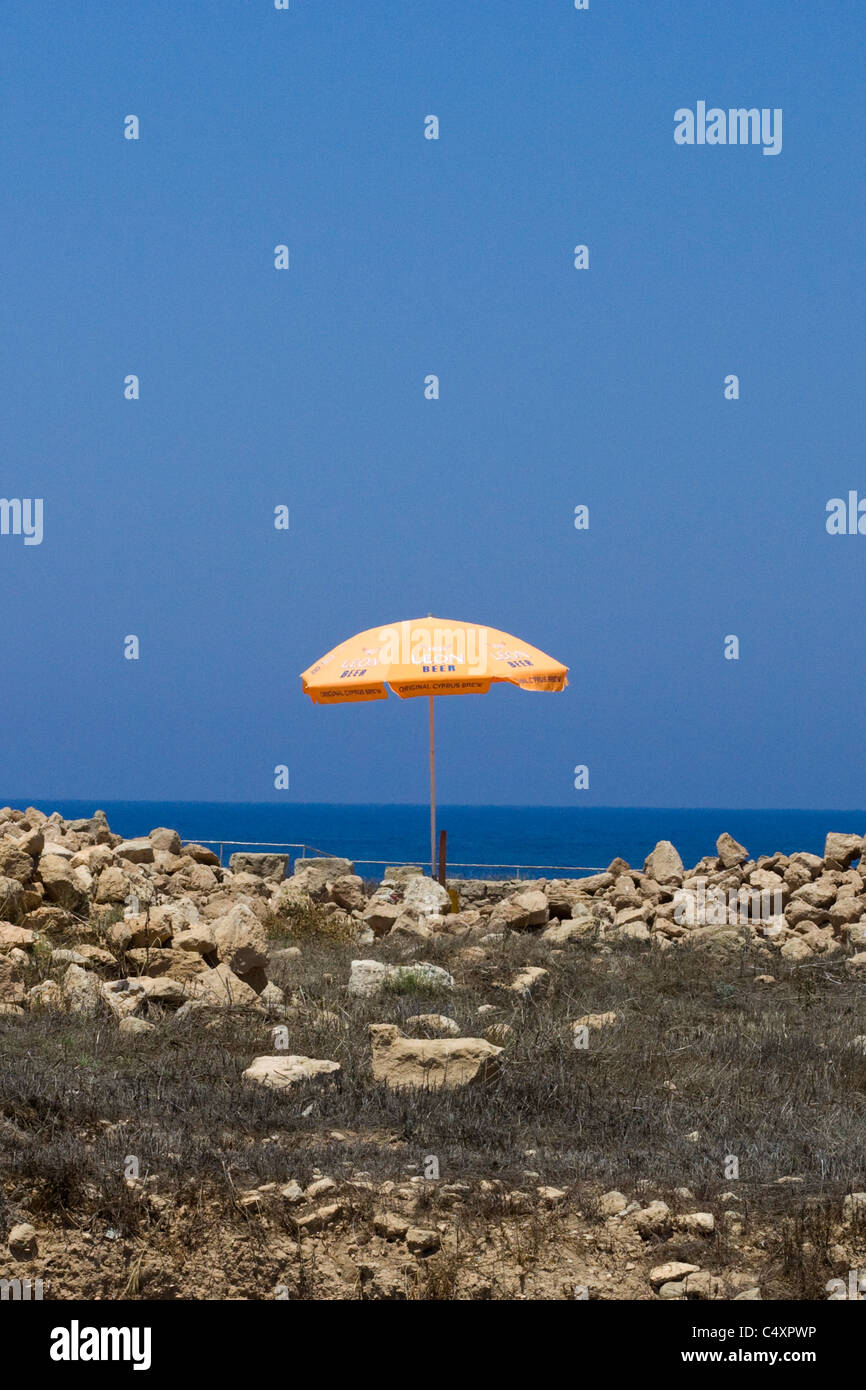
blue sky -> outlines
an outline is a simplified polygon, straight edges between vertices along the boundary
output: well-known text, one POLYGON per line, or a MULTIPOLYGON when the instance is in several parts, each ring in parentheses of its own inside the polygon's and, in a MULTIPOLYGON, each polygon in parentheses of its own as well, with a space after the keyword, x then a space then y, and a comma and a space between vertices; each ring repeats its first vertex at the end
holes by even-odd
POLYGON ((581 13, 567 0, 296 0, 282 13, 269 0, 69 4, 6 0, 0 22, 3 333, 2 496, 45 499, 42 545, 0 535, 4 644, 4 797, 419 802, 426 796, 426 705, 421 701, 320 709, 301 695, 298 673, 352 632, 429 612, 510 630, 571 666, 569 690, 542 698, 511 689, 438 703, 439 794, 443 802, 830 808, 863 804, 864 762, 856 713, 866 677, 862 623, 866 536, 828 536, 826 502, 866 486, 863 452, 864 7, 743 0, 595 0, 581 13), (783 151, 674 144, 674 111, 697 104, 783 108, 783 151), (274 765, 290 767, 290 791, 274 791, 274 765), (273 530, 273 507, 290 507, 290 531, 273 530), (290 270, 274 270, 273 246, 290 246, 290 270), (140 375, 141 400, 124 400, 126 374, 140 375), (590 270, 573 269, 575 244, 590 246, 590 270), (589 765, 589 790, 572 789, 575 764, 589 765), (123 659, 125 635, 140 637, 140 660, 123 659), (424 400, 426 374, 440 376, 440 400, 424 400), (740 400, 724 400, 726 374, 740 376, 740 400), (139 115, 140 140, 122 138, 126 115, 139 115), (590 506, 590 530, 573 529, 578 503, 590 506), (723 659, 726 635, 740 637, 740 660, 723 659), (440 140, 424 139, 426 115, 439 116, 440 140))

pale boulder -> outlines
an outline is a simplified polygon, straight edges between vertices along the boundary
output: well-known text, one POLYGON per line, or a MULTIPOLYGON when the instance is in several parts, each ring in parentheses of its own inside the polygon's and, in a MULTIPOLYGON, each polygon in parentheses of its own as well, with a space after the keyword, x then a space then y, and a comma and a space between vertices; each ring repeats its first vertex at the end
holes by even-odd
POLYGON ((179 856, 181 852, 181 840, 177 831, 164 827, 158 827, 150 831, 148 836, 153 846, 154 850, 168 853, 179 856))
POLYGON ((155 1025, 141 1018, 131 1015, 120 1018, 118 1028, 120 1033, 125 1035, 134 1036, 145 1035, 156 1031, 155 1025))
POLYGON ((347 912, 363 912, 367 904, 363 879, 357 875, 348 874, 341 876, 331 883, 328 890, 331 901, 347 912))
POLYGON ((356 960, 351 962, 348 986, 348 992, 350 996, 362 998, 373 997, 379 993, 387 976, 388 970, 387 966, 375 960, 356 960))
POLYGON ((172 949, 193 952, 203 956, 212 955, 216 950, 216 944, 212 927, 203 925, 194 925, 177 932, 172 939, 172 949))
POLYGON ((28 949, 32 947, 36 939, 35 934, 32 930, 5 922, 0 922, 0 953, 15 948, 28 949))
POLYGON ((402 905, 380 901, 371 901, 367 907, 362 911, 362 922, 364 926, 370 929, 377 938, 388 934, 395 926, 402 915, 402 905))
POLYGON ((225 915, 212 924, 212 931, 216 949, 220 961, 228 965, 236 975, 244 976, 257 969, 265 969, 268 962, 268 944, 264 928, 252 911, 240 902, 225 915))
POLYGON ((790 962, 795 963, 812 958, 814 953, 811 947, 802 936, 796 936, 785 941, 780 950, 781 956, 790 962))
POLYGON ((749 858, 748 850, 725 831, 717 838, 716 847, 721 867, 727 870, 738 867, 747 862, 749 858))
POLYGON ((277 1054, 256 1057, 251 1064, 243 1073, 243 1080, 257 1083, 278 1090, 288 1089, 300 1083, 333 1075, 341 1070, 340 1064, 332 1060, 316 1059, 298 1055, 277 1054))
POLYGON ((672 883, 682 884, 684 870, 682 860, 671 841, 663 840, 658 842, 644 863, 644 873, 651 879, 661 885, 672 883))
POLYGON ((498 983, 496 987, 501 988, 509 992, 514 993, 527 1000, 546 992, 550 983, 550 975, 548 971, 541 967, 526 966, 517 972, 512 980, 507 983, 498 983))
POLYGON ((395 1089, 417 1088, 428 1089, 452 1088, 491 1079, 497 1072, 496 1061, 503 1050, 480 1038, 406 1039, 394 1024, 375 1024, 370 1026, 373 1079, 395 1089))
POLYGON ((348 986, 348 993, 355 997, 374 997, 386 986, 397 992, 417 986, 435 991, 454 988, 454 978, 441 967, 424 962, 395 966, 391 966, 372 960, 356 960, 351 962, 348 986))
POLYGON ((38 1252, 37 1234, 35 1228, 29 1223, 20 1223, 11 1228, 7 1240, 9 1251, 14 1259, 24 1261, 34 1259, 38 1252))
POLYGON ((156 978, 167 977, 179 982, 183 982, 208 972, 209 967, 199 954, 170 948, 133 948, 127 952, 127 959, 139 977, 156 978))
POLYGON ((133 864, 152 864, 154 860, 154 845, 152 841, 145 837, 135 839, 125 840, 118 845, 115 850, 117 857, 133 864))
POLYGON ((99 983, 93 973, 73 964, 68 966, 62 982, 62 991, 66 1006, 70 1012, 85 1015, 95 1014, 99 1006, 100 996, 99 983))
POLYGON ((258 996, 255 990, 236 975, 227 964, 221 962, 218 966, 194 977, 185 983, 185 990, 188 999, 204 1004, 220 1007, 237 1006, 260 1008, 258 996))
POLYGON ((43 853, 39 860, 39 873, 47 901, 73 912, 79 911, 87 906, 87 895, 75 876, 75 871, 71 868, 67 859, 55 854, 43 853))
POLYGON ((34 872, 34 857, 26 851, 19 840, 11 838, 0 839, 0 874, 18 881, 23 884, 29 882, 34 872))
POLYGON ((459 1036, 460 1030, 459 1026, 455 1020, 441 1014, 423 1014, 409 1017, 406 1021, 408 1026, 424 1029, 439 1036, 459 1036))
POLYGON ((229 867, 232 872, 250 874, 267 882, 280 883, 285 878, 288 865, 289 854, 271 853, 237 852, 230 856, 229 867))
POLYGON ((592 915, 586 915, 578 918, 555 922, 545 928, 541 935, 541 939, 555 946, 566 945, 569 941, 584 939, 594 936, 598 929, 598 925, 592 915))
POLYGON ((670 1282, 679 1281, 689 1275, 700 1272, 700 1266, 678 1261, 670 1261, 651 1269, 648 1282, 657 1290, 663 1285, 670 1282))
POLYGON ((854 859, 859 859, 863 845, 863 837, 855 834, 847 833, 831 832, 826 835, 824 854, 825 867, 830 868, 847 869, 854 859))
POLYGON ((96 886, 95 901, 99 904, 123 904, 129 895, 129 887, 127 878, 122 869, 116 866, 109 866, 102 869, 98 876, 96 886))
POLYGON ((9 955, 0 955, 0 1004, 20 1005, 24 1003, 24 977, 21 973, 21 966, 9 955))
POLYGON ((591 1031, 598 1031, 613 1026, 617 1021, 617 1015, 615 1011, 604 1012, 584 1015, 572 1023, 572 1029, 576 1032, 584 1027, 591 1031))
POLYGON ((404 913, 416 916, 422 921, 426 918, 441 915, 450 912, 450 898, 446 890, 436 880, 420 875, 413 875, 407 880, 401 906, 404 913))
POLYGON ((220 863, 218 855, 211 849, 196 843, 191 843, 183 846, 181 852, 198 864, 206 866, 218 867, 220 863))
POLYGON ((315 901, 324 901, 328 894, 328 884, 342 877, 353 873, 353 864, 345 859, 333 857, 318 857, 307 859, 299 858, 295 860, 294 871, 289 882, 293 889, 306 894, 315 901))
POLYGON ((527 889, 513 894, 497 903, 490 916, 488 925, 491 932, 502 931, 521 931, 543 926, 548 920, 550 910, 548 900, 544 893, 539 890, 527 889))
POLYGON ((146 992, 140 980, 124 978, 116 981, 104 982, 100 985, 101 996, 117 1019, 121 1020, 136 1014, 145 1002, 146 992))
POLYGON ((47 979, 32 987, 27 993, 27 1003, 31 1011, 36 1012, 43 1010, 49 1012, 57 1012, 62 1010, 64 1006, 64 1000, 61 988, 54 980, 47 979))

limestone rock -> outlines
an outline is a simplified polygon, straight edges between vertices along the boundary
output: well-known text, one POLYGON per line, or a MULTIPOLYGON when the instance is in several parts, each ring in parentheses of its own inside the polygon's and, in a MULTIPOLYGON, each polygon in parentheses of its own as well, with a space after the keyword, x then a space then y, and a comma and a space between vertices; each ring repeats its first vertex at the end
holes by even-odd
POLYGON ((9 923, 0 921, 0 953, 16 948, 28 949, 32 947, 36 939, 33 931, 27 928, 13 925, 9 923))
POLYGON ((41 1010, 50 1011, 61 1011, 64 1005, 63 993, 60 987, 54 980, 47 979, 32 987, 27 993, 27 1002, 31 1011, 36 1012, 41 1010))
POLYGON ((434 992, 454 989, 454 980, 450 973, 442 967, 426 962, 413 962, 413 963, 387 967, 385 984, 388 989, 398 992, 416 989, 434 992))
POLYGON ((717 838, 716 846, 718 857, 722 867, 726 869, 736 868, 747 862, 749 858, 748 850, 725 831, 717 838))
POLYGON ((129 1015, 121 1018, 118 1027, 121 1034, 132 1036, 145 1035, 156 1031, 155 1025, 141 1018, 131 1015, 129 1015))
POLYGON ((141 977, 167 977, 179 982, 186 981, 208 972, 209 967, 200 955, 190 952, 168 948, 133 948, 127 952, 127 959, 132 968, 132 974, 136 973, 141 977))
POLYGON ((99 983, 93 974, 79 966, 73 964, 68 967, 62 981, 62 992, 69 1012, 87 1015, 95 1014, 99 1006, 100 994, 99 983))
POLYGON ((289 859, 289 854, 271 853, 238 852, 231 855, 229 861, 229 869, 235 873, 247 873, 269 882, 280 883, 285 878, 289 859))
POLYGON ((661 885, 672 883, 681 884, 683 879, 683 866, 681 858, 672 843, 666 839, 658 842, 653 850, 644 863, 644 873, 661 885))
POLYGON ((378 938, 390 932, 402 915, 402 909, 401 905, 388 902, 371 901, 362 912, 362 921, 378 938))
POLYGON ((363 879, 357 875, 347 874, 339 877, 331 883, 327 891, 332 902, 348 912, 363 912, 367 904, 363 879))
POLYGON ((592 899, 582 886, 580 880, 551 880, 545 886, 544 893, 548 903, 549 915, 563 921, 589 916, 592 899))
POLYGON ((809 944, 800 936, 795 936, 784 942, 780 951, 780 955, 787 960, 795 963, 804 960, 812 958, 814 953, 809 944))
POLYGON ((584 1015, 572 1023, 572 1029, 576 1031, 584 1026, 591 1031, 597 1031, 614 1025, 618 1019, 615 1011, 606 1011, 606 1012, 584 1015))
POLYGON ((35 1258, 38 1251, 37 1234, 34 1227, 28 1223, 20 1223, 11 1228, 8 1238, 8 1248, 13 1258, 17 1260, 29 1260, 35 1258))
POLYGON ((298 1055, 276 1054, 278 1055, 256 1057, 251 1064, 243 1073, 242 1079, 264 1085, 272 1089, 282 1090, 291 1088, 299 1083, 332 1075, 341 1070, 340 1064, 332 1060, 316 1059, 298 1055))
POLYGON ((387 966, 375 960, 355 960, 351 962, 348 986, 348 994, 354 997, 365 998, 373 997, 379 993, 387 976, 388 970, 387 966))
POLYGON ((398 992, 402 989, 407 990, 415 986, 433 991, 453 988, 454 981, 451 975, 441 967, 424 962, 395 966, 389 966, 374 960, 356 960, 351 962, 348 986, 348 993, 355 997, 373 997, 386 987, 398 992))
POLYGON ((825 867, 847 869, 854 859, 860 859, 863 843, 863 836, 849 833, 830 832, 826 835, 824 854, 825 867))
POLYGON ((517 972, 510 983, 498 983, 497 987, 517 994, 526 999, 535 997, 548 989, 550 982, 550 973, 545 968, 530 966, 526 966, 517 972))
POLYGON ((374 1230, 376 1234, 387 1240, 404 1240, 410 1227, 410 1221, 399 1214, 391 1211, 377 1214, 374 1218, 374 1230))
POLYGON ((491 1079, 498 1069, 494 1064, 503 1050, 480 1038, 406 1039, 394 1024, 370 1024, 373 1079, 395 1089, 418 1087, 426 1089, 450 1088, 491 1079))
POLYGON ((305 893, 314 901, 324 901, 328 893, 328 885, 343 876, 353 874, 353 864, 346 859, 331 857, 318 857, 307 859, 299 858, 295 860, 294 871, 289 882, 293 889, 305 893))
POLYGON ((839 929, 860 921, 866 912, 866 901, 860 897, 840 896, 828 909, 829 922, 834 928, 839 929))
POLYGON ((580 891, 586 894, 592 895, 611 887, 614 881, 614 876, 610 873, 605 872, 578 879, 572 881, 579 886, 580 891))
POLYGON ((153 1004, 173 1010, 179 1009, 187 999, 187 990, 184 982, 165 975, 154 977, 145 975, 136 978, 136 982, 142 989, 148 1005, 153 1004))
POLYGON ((197 864, 205 866, 218 867, 220 863, 218 855, 211 849, 196 843, 192 843, 182 846, 182 854, 189 857, 197 864))
POLYGON ((126 938, 128 947, 143 948, 161 946, 171 940, 172 930, 170 923, 155 918, 152 922, 147 913, 141 913, 134 916, 124 918, 123 924, 113 924, 123 926, 128 934, 126 938))
POLYGON ((407 880, 402 901, 402 910, 422 920, 450 912, 450 898, 446 890, 436 880, 418 875, 413 875, 407 880))
POLYGON ((657 1289, 662 1285, 669 1282, 678 1282, 688 1275, 700 1272, 700 1266, 678 1261, 670 1261, 651 1269, 649 1277, 649 1281, 652 1286, 657 1289))
POLYGON ((432 1013, 412 1016, 406 1020, 408 1026, 421 1028, 441 1036, 459 1036, 460 1028, 456 1021, 444 1015, 432 1013))
POLYGON ((144 987, 140 980, 123 978, 115 981, 103 982, 100 986, 101 996, 117 1019, 121 1019, 135 1015, 144 1003, 146 996, 144 987))
POLYGON ((669 1207, 662 1201, 652 1201, 645 1209, 635 1213, 634 1223, 642 1239, 649 1239, 654 1236, 663 1237, 669 1236, 672 1228, 672 1220, 669 1207))
POLYGON ((0 840, 0 874, 13 879, 23 884, 27 883, 32 878, 34 871, 34 859, 23 847, 18 839, 4 838, 0 840))
POLYGON ((640 916, 632 915, 629 920, 618 920, 610 932, 610 937, 620 940, 630 940, 646 942, 651 940, 651 933, 645 921, 640 916))
POLYGON ((575 919, 571 919, 561 922, 555 921, 545 928, 541 935, 541 939, 553 946, 562 946, 573 940, 589 939, 595 936, 599 929, 595 919, 588 915, 575 919))
POLYGON ((116 848, 115 853, 121 859, 134 864, 152 864, 154 860, 154 843, 146 837, 122 841, 116 848))
POLYGON ((294 1225, 299 1234, 309 1234, 316 1233, 326 1226, 331 1224, 340 1218, 343 1212, 343 1205, 339 1203, 333 1203, 321 1207, 306 1215, 295 1218, 294 1225))
POLYGON ((239 903, 228 913, 213 924, 212 931, 219 959, 233 970, 235 974, 244 976, 256 969, 266 969, 268 961, 268 943, 264 929, 255 914, 243 904, 239 903))
POLYGON ((548 900, 542 892, 534 890, 524 890, 500 901, 493 909, 488 924, 490 931, 520 931, 543 925, 547 922, 549 913, 548 900))
POLYGON ((79 911, 87 906, 87 896, 76 877, 66 858, 44 852, 39 861, 39 872, 46 899, 72 912, 79 911))
POLYGON ((169 853, 176 856, 181 854, 181 840, 177 831, 166 827, 158 827, 151 830, 148 836, 155 850, 169 853))
POLYGON ((215 967, 195 976, 185 983, 186 994, 190 1000, 214 1006, 224 1007, 231 1006, 260 1007, 257 993, 252 987, 236 976, 227 964, 221 963, 215 967))
POLYGON ((715 1220, 712 1213, 703 1212, 685 1214, 679 1218, 678 1225, 685 1231, 701 1235, 713 1235, 715 1228, 715 1220))
POLYGON ((405 1240, 407 1247, 411 1253, 424 1256, 431 1255, 440 1249, 441 1239, 437 1231, 429 1228, 409 1227, 406 1233, 405 1240))
POLYGON ((110 866, 103 869, 99 874, 96 885, 95 901, 99 904, 123 904, 129 895, 129 887, 127 878, 122 869, 116 866, 110 866))
POLYGON ((216 943, 212 926, 203 925, 194 925, 177 932, 172 939, 172 949, 180 951, 188 951, 204 956, 215 954, 216 950, 216 943))

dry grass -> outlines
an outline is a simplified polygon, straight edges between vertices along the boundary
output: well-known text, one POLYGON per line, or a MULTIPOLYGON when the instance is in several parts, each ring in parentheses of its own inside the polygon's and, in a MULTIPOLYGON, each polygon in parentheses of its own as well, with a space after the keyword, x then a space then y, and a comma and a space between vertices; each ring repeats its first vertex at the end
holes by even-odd
MULTIPOLYGON (((341 1062, 336 1084, 281 1093, 242 1084, 241 1073, 255 1055, 273 1050, 269 1023, 239 1011, 179 1021, 167 1014, 155 1034, 130 1039, 119 1034, 113 1020, 47 1014, 0 1018, 0 1175, 4 1201, 66 1218, 82 1205, 128 1234, 144 1219, 122 1178, 128 1155, 173 1188, 174 1200, 194 1207, 203 1195, 236 1219, 238 1192, 266 1181, 309 1183, 315 1168, 343 1180, 363 1172, 376 1182, 405 1179, 408 1166, 434 1155, 445 1183, 470 1181, 460 1220, 495 1224, 507 1218, 513 1189, 578 1185, 584 1213, 592 1218, 592 1194, 616 1186, 628 1195, 667 1195, 687 1186, 703 1206, 721 1216, 720 1193, 735 1186, 748 1231, 763 1220, 777 1221, 779 1240, 766 1256, 780 1287, 794 1297, 815 1297, 826 1276, 831 1229, 846 1191, 865 1189, 866 1062, 849 1044, 866 1030, 863 987, 846 974, 843 961, 788 967, 775 958, 776 985, 755 986, 768 961, 747 951, 719 958, 690 947, 660 951, 573 943, 555 957, 536 939, 513 935, 472 962, 447 938, 417 946, 393 939, 360 949, 332 937, 321 915, 294 926, 286 944, 302 944, 300 959, 275 963, 273 978, 299 1000, 299 1018, 289 1024, 290 1051, 341 1062), (448 1012, 469 1036, 500 1019, 516 1031, 499 1079, 482 1089, 398 1094, 371 1082, 368 1024, 424 1012, 448 1012), (459 983, 451 997, 414 986, 373 1000, 349 1000, 344 989, 350 959, 360 954, 393 961, 427 960, 449 968, 459 983), (537 1002, 520 1001, 495 987, 528 962, 551 970, 549 993, 537 1002), (592 1035, 588 1051, 574 1049, 570 1022, 582 1014, 617 1013, 617 1024, 592 1035), (727 1155, 739 1159, 739 1181, 724 1179, 727 1155), (477 1018, 480 1004, 493 1004, 498 1012, 477 1018), (479 1178, 495 1180, 492 1190, 478 1190, 479 1178)), ((422 1282, 405 1296, 449 1299, 457 1278, 451 1254, 424 1263, 422 1282)), ((434 1184, 421 1198, 433 1218, 448 1211, 447 1194, 434 1184)), ((660 1246, 659 1258, 689 1259, 690 1242, 681 1238, 660 1246)), ((715 1258, 726 1258, 722 1227, 715 1258)), ((531 1222, 520 1239, 533 1243, 531 1222)))

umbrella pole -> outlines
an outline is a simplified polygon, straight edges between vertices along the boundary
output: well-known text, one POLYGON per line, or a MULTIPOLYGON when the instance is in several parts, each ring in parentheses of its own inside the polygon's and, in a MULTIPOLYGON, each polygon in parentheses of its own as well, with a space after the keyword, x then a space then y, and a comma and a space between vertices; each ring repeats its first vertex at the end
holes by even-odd
POLYGON ((434 731, 434 697, 431 693, 429 697, 429 734, 430 756, 430 822, 431 844, 431 876, 436 878, 436 805, 435 782, 435 754, 434 731))

